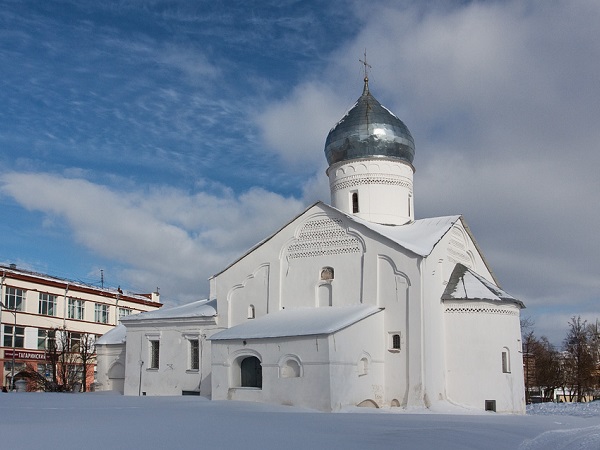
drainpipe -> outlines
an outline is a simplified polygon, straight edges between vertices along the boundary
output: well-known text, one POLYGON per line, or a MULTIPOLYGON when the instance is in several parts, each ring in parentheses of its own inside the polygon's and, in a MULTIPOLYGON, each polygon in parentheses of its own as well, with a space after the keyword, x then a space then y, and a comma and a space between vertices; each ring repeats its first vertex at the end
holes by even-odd
POLYGON ((63 329, 67 330, 66 329, 66 325, 67 311, 68 307, 67 304, 68 302, 67 297, 69 289, 69 283, 67 283, 65 288, 64 297, 63 319, 63 329))

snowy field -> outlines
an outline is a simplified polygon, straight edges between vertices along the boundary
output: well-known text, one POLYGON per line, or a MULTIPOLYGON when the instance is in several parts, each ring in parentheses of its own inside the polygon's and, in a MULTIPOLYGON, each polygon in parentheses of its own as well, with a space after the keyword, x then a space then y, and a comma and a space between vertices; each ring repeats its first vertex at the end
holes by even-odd
POLYGON ((455 415, 414 411, 352 409, 342 413, 327 414, 299 408, 236 402, 213 402, 197 397, 125 397, 109 393, 64 394, 11 393, 0 395, 0 449, 59 449, 63 450, 128 449, 169 449, 186 448, 211 449, 401 449, 521 449, 525 450, 588 449, 600 450, 600 402, 581 405, 554 404, 534 405, 525 416, 502 415, 491 413, 455 415))

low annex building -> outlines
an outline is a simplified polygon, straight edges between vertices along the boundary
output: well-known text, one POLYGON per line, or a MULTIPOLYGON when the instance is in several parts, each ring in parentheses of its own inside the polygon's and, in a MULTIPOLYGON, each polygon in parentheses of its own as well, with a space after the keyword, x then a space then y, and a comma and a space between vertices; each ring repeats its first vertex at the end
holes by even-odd
POLYGON ((125 318, 126 342, 110 343, 122 353, 111 364, 125 364, 125 394, 169 395, 194 392, 218 400, 242 400, 297 405, 331 412, 352 405, 379 407, 428 407, 439 402, 483 410, 523 414, 525 405, 520 334, 520 311, 525 305, 501 289, 462 215, 414 219, 413 173, 414 141, 406 125, 371 96, 367 78, 359 100, 330 132, 325 145, 332 205, 316 202, 220 272, 210 278, 210 298, 187 306, 125 318))

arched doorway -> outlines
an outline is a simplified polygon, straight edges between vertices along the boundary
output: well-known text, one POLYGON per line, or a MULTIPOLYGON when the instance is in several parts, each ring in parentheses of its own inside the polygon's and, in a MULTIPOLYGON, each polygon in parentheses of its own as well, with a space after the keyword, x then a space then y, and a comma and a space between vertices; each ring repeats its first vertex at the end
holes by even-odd
POLYGON ((240 365, 241 375, 241 387, 245 387, 262 388, 262 368, 260 360, 254 356, 250 356, 242 360, 240 365))

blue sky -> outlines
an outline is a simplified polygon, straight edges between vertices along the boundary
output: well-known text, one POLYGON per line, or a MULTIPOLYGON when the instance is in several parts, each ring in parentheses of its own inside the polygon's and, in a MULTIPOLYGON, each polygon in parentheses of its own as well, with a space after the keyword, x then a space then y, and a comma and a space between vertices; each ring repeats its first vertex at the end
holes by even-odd
POLYGON ((417 217, 463 213, 503 288, 525 302, 539 332, 559 343, 571 315, 597 319, 600 287, 598 224, 600 113, 600 4, 594 1, 527 1, 453 2, 371 1, 367 9, 361 1, 66 1, 0 1, 0 261, 59 276, 98 284, 102 268, 107 283, 143 293, 160 286, 164 301, 178 303, 207 296, 207 278, 318 198, 329 202, 323 147, 327 132, 362 93, 362 68, 358 60, 367 48, 372 93, 407 124, 416 141, 415 207, 417 217))

